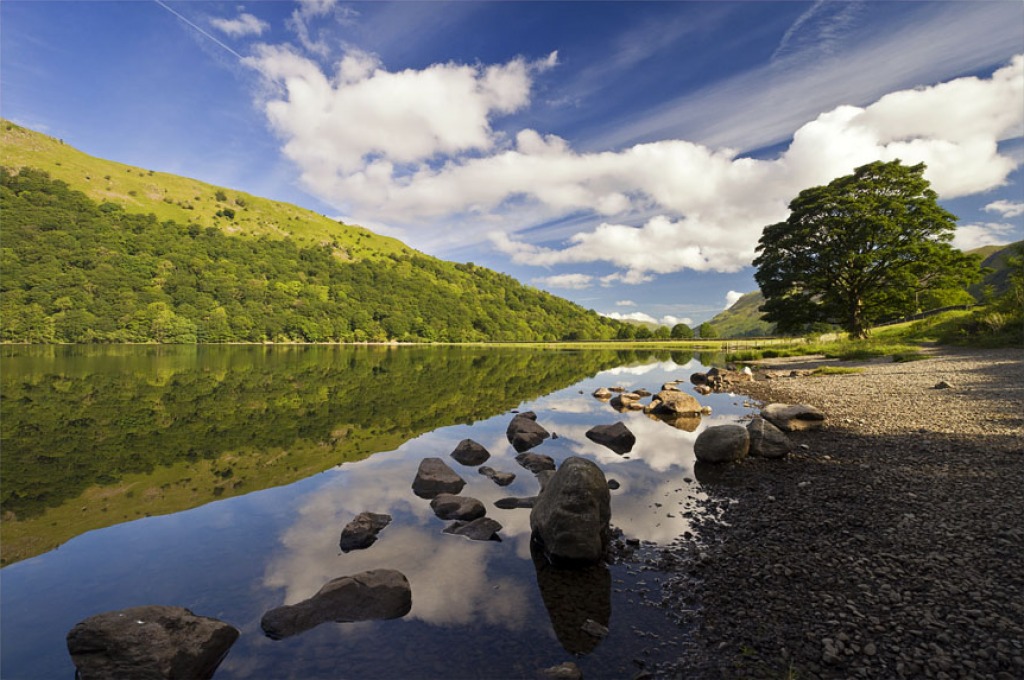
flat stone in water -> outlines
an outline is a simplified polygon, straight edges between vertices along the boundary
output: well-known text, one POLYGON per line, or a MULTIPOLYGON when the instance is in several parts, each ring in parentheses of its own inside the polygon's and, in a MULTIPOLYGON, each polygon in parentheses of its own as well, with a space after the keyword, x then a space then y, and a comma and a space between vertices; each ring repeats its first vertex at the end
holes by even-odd
POLYGON ((470 539, 483 541, 490 540, 501 541, 496 533, 502 529, 502 525, 494 519, 486 517, 482 517, 470 522, 455 521, 443 530, 444 533, 462 536, 470 539))

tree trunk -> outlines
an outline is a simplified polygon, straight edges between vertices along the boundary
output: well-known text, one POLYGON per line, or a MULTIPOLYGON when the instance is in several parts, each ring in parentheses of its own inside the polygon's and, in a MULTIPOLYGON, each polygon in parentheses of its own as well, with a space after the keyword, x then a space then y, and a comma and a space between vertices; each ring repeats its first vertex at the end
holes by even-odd
POLYGON ((868 336, 868 330, 864 322, 863 315, 863 302, 860 297, 856 297, 851 303, 849 313, 849 318, 847 324, 847 330, 851 337, 855 339, 866 339, 868 336))

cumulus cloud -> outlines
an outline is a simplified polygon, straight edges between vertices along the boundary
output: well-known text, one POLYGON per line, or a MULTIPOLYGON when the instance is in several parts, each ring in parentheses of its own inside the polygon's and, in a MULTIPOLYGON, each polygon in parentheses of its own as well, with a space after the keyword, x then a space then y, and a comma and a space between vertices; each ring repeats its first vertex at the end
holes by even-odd
POLYGON ((971 223, 973 224, 962 225, 957 228, 954 236, 953 245, 963 251, 967 251, 977 248, 990 245, 1004 245, 1013 241, 1016 228, 1014 225, 1002 223, 971 223))
POLYGON ((693 320, 689 317, 678 317, 671 315, 666 315, 660 318, 660 324, 668 326, 674 326, 678 324, 684 324, 688 326, 693 326, 693 320))
POLYGON ((1000 214, 1004 217, 1010 218, 1024 215, 1024 202, 1014 202, 1006 200, 999 200, 988 204, 983 209, 987 212, 995 212, 1000 214))
POLYGON ((647 323, 657 324, 658 322, 656 318, 648 314, 641 312, 634 312, 627 314, 623 314, 616 312, 612 312, 608 313, 604 313, 601 315, 615 320, 626 321, 635 321, 647 323))
POLYGON ((726 303, 724 309, 728 309, 736 303, 744 294, 740 292, 730 290, 726 295, 726 303))
POLYGON ((407 226, 450 222, 455 218, 492 224, 491 244, 516 262, 536 266, 607 262, 620 270, 601 279, 602 285, 643 283, 658 275, 684 270, 734 272, 750 264, 763 226, 786 219, 788 202, 802 189, 821 184, 874 160, 927 163, 926 176, 942 197, 949 198, 985 191, 1004 184, 1019 162, 999 151, 999 142, 1024 135, 1024 55, 987 78, 960 78, 926 88, 894 92, 865 107, 840 106, 799 127, 787 149, 775 160, 757 160, 676 138, 640 144, 617 151, 578 152, 564 138, 524 128, 509 140, 494 132, 493 118, 527 108, 535 76, 557 63, 557 53, 533 63, 521 58, 495 65, 435 64, 424 69, 389 72, 375 56, 350 49, 327 76, 316 63, 288 48, 263 46, 247 62, 278 89, 266 104, 266 115, 285 142, 284 153, 301 167, 303 182, 311 191, 357 218, 407 226), (524 215, 560 217, 583 211, 602 220, 596 228, 572 234, 560 247, 542 247, 514 237, 524 215))
POLYGON ((553 288, 573 289, 578 290, 589 288, 593 280, 593 276, 576 273, 571 273, 533 279, 533 283, 553 288))
POLYGON ((232 19, 215 18, 210 21, 211 25, 231 37, 240 37, 252 35, 257 36, 261 35, 264 31, 270 28, 270 25, 266 22, 249 13, 241 12, 236 18, 232 19))

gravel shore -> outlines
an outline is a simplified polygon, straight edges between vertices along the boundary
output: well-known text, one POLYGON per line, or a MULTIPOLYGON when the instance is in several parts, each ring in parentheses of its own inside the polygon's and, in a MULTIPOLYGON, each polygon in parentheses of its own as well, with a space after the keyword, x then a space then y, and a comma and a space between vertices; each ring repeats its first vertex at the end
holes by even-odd
POLYGON ((698 678, 1024 678, 1024 354, 1019 350, 957 350, 941 348, 925 360, 906 363, 860 363, 790 360, 764 366, 784 373, 821 364, 864 367, 862 374, 786 377, 744 384, 743 392, 756 400, 811 404, 827 413, 825 429, 790 435, 798 449, 785 460, 748 459, 697 476, 709 498, 697 541, 680 541, 671 548, 671 562, 679 566, 663 586, 664 604, 698 629, 696 643, 674 665, 649 669, 652 676, 698 678))

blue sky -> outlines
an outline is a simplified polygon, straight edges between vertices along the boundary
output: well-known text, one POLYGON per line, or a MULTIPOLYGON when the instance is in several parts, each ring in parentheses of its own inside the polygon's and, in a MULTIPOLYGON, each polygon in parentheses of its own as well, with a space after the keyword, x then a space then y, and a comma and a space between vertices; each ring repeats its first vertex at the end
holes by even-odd
POLYGON ((750 264, 762 226, 786 219, 786 205, 803 188, 819 185, 874 160, 923 161, 944 205, 960 217, 957 241, 964 248, 1024 239, 1024 4, 1017 2, 331 2, 59 2, 7 0, 0 4, 0 114, 100 157, 186 176, 294 203, 392 235, 434 256, 492 267, 603 313, 696 323, 711 317, 741 293, 756 289, 750 264))

